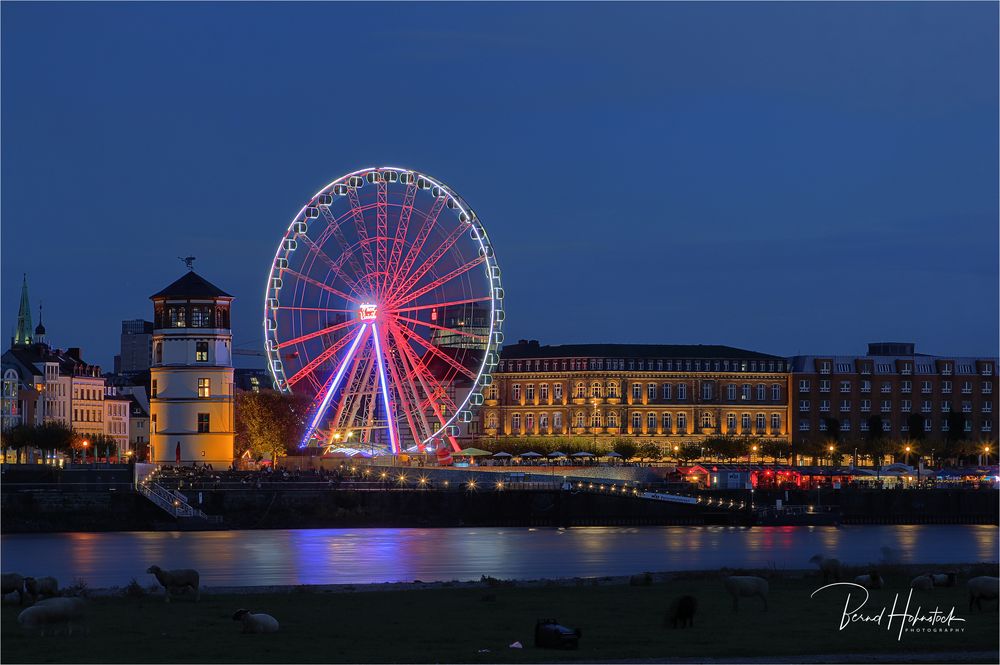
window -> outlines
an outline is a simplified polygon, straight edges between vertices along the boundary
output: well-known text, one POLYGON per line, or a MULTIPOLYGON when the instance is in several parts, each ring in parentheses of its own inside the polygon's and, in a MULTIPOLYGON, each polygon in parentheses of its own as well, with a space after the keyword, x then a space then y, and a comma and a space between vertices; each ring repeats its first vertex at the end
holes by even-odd
POLYGON ((641 427, 641 412, 632 412, 632 424, 633 432, 638 432, 641 427))
POLYGON ((836 371, 839 373, 849 373, 852 371, 852 367, 850 363, 836 363, 836 371))
POLYGON ((520 432, 521 428, 521 414, 517 413, 513 413, 511 419, 512 425, 512 429, 516 432, 520 432))
POLYGON ((961 390, 962 394, 971 394, 972 390, 972 385, 971 381, 964 381, 962 385, 962 389, 961 390))
POLYGON ((182 306, 177 307, 169 307, 168 311, 170 326, 172 328, 181 328, 186 327, 186 309, 182 306))
POLYGON ((618 385, 616 382, 611 382, 608 384, 607 395, 610 398, 619 398, 618 385))
POLYGON ((928 432, 932 431, 932 419, 930 418, 925 418, 924 421, 924 432, 928 432))
POLYGON ((577 382, 575 386, 575 398, 580 399, 585 398, 586 387, 583 382, 577 382))
POLYGON ((647 396, 649 401, 652 401, 656 399, 657 387, 655 383, 649 383, 647 386, 647 396))
POLYGON ((806 379, 801 379, 799 382, 799 392, 809 392, 811 388, 810 387, 810 381, 806 379))
POLYGON ((841 401, 840 410, 842 412, 849 412, 851 409, 851 400, 847 399, 841 401))
POLYGON ((656 432, 656 428, 657 419, 655 413, 649 412, 647 415, 647 432, 651 434, 656 432))
POLYGON ((563 387, 561 383, 556 383, 558 384, 553 384, 553 395, 555 400, 561 400, 563 395, 563 387))
POLYGON ((828 361, 821 361, 819 364, 819 372, 822 374, 829 374, 831 370, 831 363, 828 361))
POLYGON ((809 420, 805 419, 800 419, 799 430, 804 432, 810 430, 810 424, 809 420))
POLYGON ((498 386, 495 384, 491 384, 487 390, 487 399, 496 400, 498 397, 498 386))
POLYGON ((987 432, 992 431, 992 421, 987 419, 982 421, 981 427, 982 431, 987 432))
POLYGON ((800 411, 804 412, 809 411, 810 407, 810 400, 800 400, 800 404, 799 407, 800 411))
POLYGON ((851 393, 851 381, 840 381, 840 393, 851 393))
POLYGON ((883 393, 890 393, 892 387, 890 382, 882 382, 880 392, 883 393))
POLYGON ((781 389, 780 384, 772 384, 771 397, 772 401, 780 401, 781 389))
POLYGON ((901 402, 901 411, 904 413, 910 413, 912 405, 911 400, 903 399, 901 402))
POLYGON ((901 392, 906 393, 912 393, 912 381, 908 380, 901 381, 901 392))
POLYGON ((549 385, 545 383, 539 385, 540 399, 544 402, 548 402, 549 390, 549 385))
POLYGON ((952 382, 949 380, 945 380, 941 382, 941 392, 945 394, 950 394, 952 391, 952 382))
POLYGON ((607 414, 607 426, 610 428, 618 428, 618 417, 616 412, 612 411, 607 414))
POLYGON ((886 419, 882 419, 882 428, 883 432, 890 432, 891 430, 891 424, 890 420, 886 419))
POLYGON ((590 394, 591 398, 602 398, 602 386, 600 382, 593 382, 591 385, 590 394))
POLYGON ((487 417, 486 424, 487 429, 497 429, 497 415, 494 413, 489 413, 487 417))
POLYGON ((684 413, 678 413, 676 417, 677 425, 677 433, 687 433, 686 414, 684 413))
POLYGON ((665 433, 670 433, 672 429, 672 419, 670 413, 663 413, 662 418, 662 431, 665 433))
POLYGON ((193 306, 191 313, 191 323, 192 327, 210 327, 211 308, 207 307, 193 306))
POLYGON ((821 379, 820 382, 820 392, 829 392, 831 387, 831 381, 828 379, 821 379))
POLYGON ((851 420, 848 418, 845 419, 840 422, 840 432, 849 432, 851 429, 851 420))
POLYGON ((756 429, 758 433, 763 433, 766 429, 766 416, 762 413, 758 413, 755 419, 756 429))
POLYGON ((155 346, 155 363, 160 365, 163 361, 163 357, 162 342, 157 342, 155 346))
POLYGON ((750 400, 751 396, 751 388, 750 384, 743 384, 741 391, 741 399, 747 401, 745 400, 750 400))
POLYGON ((932 405, 930 400, 923 400, 921 404, 921 412, 926 413, 930 412, 932 409, 932 405))
POLYGON ((741 417, 741 428, 743 432, 747 432, 750 430, 751 418, 750 413, 744 413, 741 417))
POLYGON ((765 384, 758 384, 756 393, 757 397, 757 401, 760 402, 765 401, 766 397, 766 388, 765 384))
POLYGON ((521 397, 521 386, 518 382, 512 385, 512 399, 515 401, 520 401, 521 397))
POLYGON ((728 413, 726 422, 727 426, 727 433, 732 432, 736 430, 736 413, 728 413))
POLYGON ((951 410, 951 406, 950 402, 942 402, 941 405, 941 412, 944 413, 949 413, 951 410))
POLYGON ((196 343, 196 358, 195 358, 197 362, 208 362, 208 341, 200 341, 196 343))
POLYGON ((526 387, 526 398, 529 402, 533 402, 534 398, 535 388, 534 384, 528 384, 526 387))
POLYGON ((525 419, 526 431, 531 434, 534 430, 534 414, 529 413, 525 415, 525 419))
POLYGON ((632 395, 634 400, 640 400, 642 391, 642 385, 636 382, 632 382, 632 395))
POLYGON ((198 378, 198 398, 207 398, 211 396, 210 385, 210 378, 198 378))
POLYGON ((713 397, 713 387, 710 382, 706 382, 702 384, 702 400, 711 400, 713 397))
POLYGON ((924 380, 921 384, 921 392, 927 394, 932 393, 932 386, 931 381, 924 380))
POLYGON ((820 405, 820 412, 829 412, 830 410, 830 401, 828 400, 821 400, 820 405))
POLYGON ((871 393, 871 381, 867 380, 861 381, 861 385, 860 389, 862 393, 871 393))
POLYGON ((891 400, 881 400, 881 412, 885 413, 891 411, 891 400))
POLYGON ((780 414, 775 413, 771 415, 771 433, 780 433, 781 419, 780 414))
POLYGON ((677 400, 686 400, 686 391, 687 385, 682 383, 677 385, 677 400))
POLYGON ((972 406, 970 401, 963 401, 962 404, 962 412, 964 413, 968 413, 972 411, 972 406))
POLYGON ((562 429, 562 414, 563 413, 559 412, 554 413, 552 418, 553 420, 553 426, 554 430, 558 432, 562 429))
POLYGON ((206 413, 197 413, 197 433, 210 433, 210 414, 206 413))
POLYGON ((662 386, 662 398, 665 400, 670 400, 672 391, 671 384, 665 382, 662 386))
POLYGON ((730 401, 735 401, 737 393, 737 386, 734 384, 728 384, 727 387, 727 399, 730 401))
POLYGON ((990 402, 984 402, 982 405, 982 412, 985 413, 991 413, 992 411, 992 403, 990 402))
POLYGON ((992 385, 989 381, 985 381, 982 385, 982 394, 992 394, 992 385))
POLYGON ((702 414, 701 426, 704 428, 708 428, 713 426, 713 421, 711 413, 707 411, 703 411, 702 414))
POLYGON ((154 379, 155 380, 151 380, 151 398, 157 398, 158 394, 158 381, 154 379))
POLYGON ((153 414, 150 418, 150 429, 151 433, 157 433, 157 415, 153 414))

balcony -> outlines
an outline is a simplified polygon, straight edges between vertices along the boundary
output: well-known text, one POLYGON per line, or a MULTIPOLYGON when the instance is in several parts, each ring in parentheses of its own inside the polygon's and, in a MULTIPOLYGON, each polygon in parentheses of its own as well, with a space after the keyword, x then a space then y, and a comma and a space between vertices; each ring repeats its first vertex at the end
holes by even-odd
POLYGON ((610 427, 606 428, 606 433, 610 435, 616 435, 620 434, 621 430, 619 427, 615 426, 616 427, 610 427))
POLYGON ((496 399, 487 399, 483 401, 486 406, 497 406, 498 404, 498 400, 496 399))
POLYGON ((608 396, 610 397, 606 398, 606 402, 611 405, 617 405, 621 403, 621 398, 617 396, 608 396))
POLYGON ((587 433, 591 434, 592 435, 596 435, 600 434, 604 432, 604 428, 600 427, 589 427, 591 428, 587 428, 587 433))
POLYGON ((574 397, 571 401, 573 404, 578 405, 582 405, 587 403, 587 398, 583 397, 574 397))

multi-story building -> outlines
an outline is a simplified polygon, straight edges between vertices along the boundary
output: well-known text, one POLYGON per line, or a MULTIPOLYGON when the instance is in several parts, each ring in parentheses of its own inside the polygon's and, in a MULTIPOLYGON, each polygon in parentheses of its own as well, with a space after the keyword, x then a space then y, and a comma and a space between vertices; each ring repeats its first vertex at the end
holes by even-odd
POLYGON ((128 395, 120 394, 115 386, 106 386, 104 400, 104 417, 105 429, 104 433, 115 441, 117 448, 117 454, 120 459, 130 450, 130 409, 131 401, 128 395))
POLYGON ((153 338, 153 323, 142 319, 135 319, 122 321, 120 342, 120 353, 116 359, 115 373, 126 376, 132 376, 149 370, 152 363, 153 338))
POLYGON ((232 343, 230 312, 232 297, 197 274, 193 270, 151 297, 154 306, 153 361, 151 369, 150 398, 151 458, 155 463, 208 464, 224 469, 233 461, 234 433, 232 343))
POLYGON ((914 343, 873 343, 865 356, 810 355, 792 357, 791 402, 793 415, 792 440, 796 448, 814 448, 831 440, 834 426, 839 439, 865 438, 874 424, 878 425, 886 437, 897 441, 924 440, 931 446, 940 446, 948 437, 952 427, 961 426, 963 438, 979 441, 995 441, 994 425, 997 406, 997 358, 917 355, 914 343))
POLYGON ((593 344, 542 346, 536 341, 523 341, 504 347, 492 384, 484 390, 484 405, 480 410, 482 435, 500 438, 553 435, 610 438, 622 436, 672 445, 702 440, 708 437, 748 435, 785 440, 789 437, 788 364, 786 358, 724 346, 678 345, 593 344))
POLYGON ((148 460, 148 447, 150 443, 150 431, 149 412, 144 400, 141 400, 133 393, 129 398, 129 434, 130 448, 135 455, 137 460, 148 460))

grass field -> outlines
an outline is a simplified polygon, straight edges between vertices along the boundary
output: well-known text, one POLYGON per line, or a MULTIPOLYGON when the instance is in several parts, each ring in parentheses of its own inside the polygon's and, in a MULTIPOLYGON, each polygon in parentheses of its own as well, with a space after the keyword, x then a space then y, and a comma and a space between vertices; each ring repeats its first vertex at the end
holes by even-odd
MULTIPOLYGON (((3 662, 289 662, 502 662, 690 658, 737 658, 799 656, 806 661, 809 654, 985 651, 1000 652, 997 603, 992 600, 984 613, 970 612, 964 580, 956 587, 914 594, 910 613, 919 605, 925 614, 936 606, 947 612, 953 605, 964 622, 951 624, 963 633, 904 633, 898 641, 899 618, 891 630, 871 624, 838 628, 847 592, 836 591, 810 600, 810 594, 822 583, 815 577, 770 580, 769 611, 765 612, 758 598, 743 599, 736 615, 718 577, 683 578, 636 587, 583 580, 564 586, 471 587, 460 582, 449 588, 333 593, 307 588, 284 593, 215 595, 205 593, 197 604, 187 595, 164 604, 162 594, 142 598, 102 597, 89 599, 89 633, 41 637, 23 632, 16 620, 20 607, 8 600, 0 613, 0 656, 3 662), (565 625, 583 629, 579 651, 537 650, 532 645, 534 622, 539 617, 554 617, 565 625), (239 607, 270 613, 281 622, 281 632, 271 635, 243 635, 231 615, 239 607), (696 595, 699 606, 693 629, 664 628, 664 610, 672 598, 684 594, 696 595), (525 649, 507 648, 519 640, 525 649)), ((875 614, 885 605, 891 613, 894 595, 900 592, 899 612, 906 603, 910 576, 888 576, 886 590, 873 591, 865 612, 875 614)))

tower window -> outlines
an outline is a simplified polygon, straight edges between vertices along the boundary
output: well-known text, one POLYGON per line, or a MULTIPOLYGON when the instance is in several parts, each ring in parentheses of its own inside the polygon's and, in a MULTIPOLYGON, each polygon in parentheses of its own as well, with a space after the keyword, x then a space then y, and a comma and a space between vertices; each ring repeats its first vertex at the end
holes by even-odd
POLYGON ((176 307, 169 307, 168 311, 170 327, 175 328, 181 328, 186 327, 186 310, 184 306, 178 306, 176 307))
POLYGON ((210 385, 210 378, 198 378, 198 398, 208 398, 211 396, 210 385))
POLYGON ((151 395, 150 395, 153 399, 157 398, 158 392, 158 384, 157 380, 152 380, 151 383, 151 395))
POLYGON ((206 433, 210 432, 210 414, 206 413, 197 413, 197 433, 206 433))
POLYGON ((196 343, 196 362, 208 362, 208 341, 200 341, 196 343))

